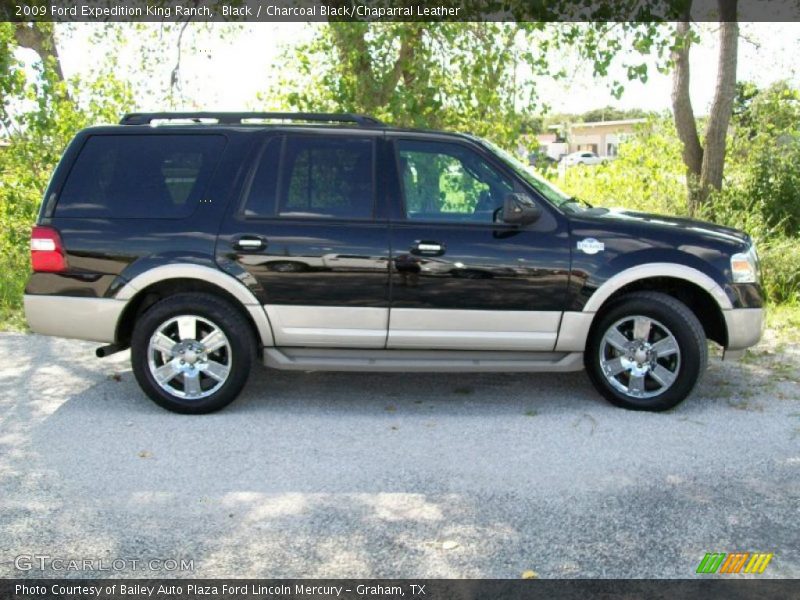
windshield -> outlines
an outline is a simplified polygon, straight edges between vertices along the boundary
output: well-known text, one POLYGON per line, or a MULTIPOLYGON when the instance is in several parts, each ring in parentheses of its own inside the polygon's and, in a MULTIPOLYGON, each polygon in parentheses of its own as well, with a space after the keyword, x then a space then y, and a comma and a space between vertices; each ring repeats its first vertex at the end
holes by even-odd
POLYGON ((500 148, 489 141, 481 139, 480 142, 485 145, 513 170, 550 202, 556 206, 563 209, 565 205, 577 202, 575 198, 562 191, 536 173, 531 166, 525 164, 510 153, 500 148))

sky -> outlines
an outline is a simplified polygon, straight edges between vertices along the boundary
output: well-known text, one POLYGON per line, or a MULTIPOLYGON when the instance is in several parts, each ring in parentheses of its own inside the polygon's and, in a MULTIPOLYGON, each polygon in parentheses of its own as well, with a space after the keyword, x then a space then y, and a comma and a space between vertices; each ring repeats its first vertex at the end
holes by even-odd
MULTIPOLYGON (((181 73, 182 89, 186 97, 194 99, 201 104, 182 108, 210 110, 250 110, 258 108, 257 94, 274 88, 281 73, 280 54, 311 38, 318 24, 292 23, 253 23, 231 26, 234 30, 225 37, 204 35, 196 50, 183 55, 181 73)), ((590 68, 574 56, 564 55, 560 59, 571 75, 563 80, 540 79, 536 81, 538 96, 555 112, 579 113, 606 106, 663 111, 670 108, 670 77, 650 69, 650 77, 646 84, 629 82, 620 100, 613 98, 605 81, 594 79, 590 68)), ((786 78, 800 88, 800 73, 796 58, 800 53, 800 23, 741 23, 738 80, 752 81, 761 86, 786 78)), ((696 113, 705 115, 711 102, 716 74, 716 29, 713 23, 701 26, 701 45, 693 47, 691 55, 691 94, 696 113)), ((99 51, 89 41, 96 24, 78 24, 72 36, 63 40, 62 58, 67 76, 86 73, 96 61, 91 58, 99 51)), ((135 43, 122 48, 117 71, 123 76, 136 76, 140 57, 135 43)), ((143 97, 140 110, 160 110, 159 100, 143 97)), ((624 73, 611 73, 624 81, 624 73)), ((151 25, 156 33, 158 25, 151 25)))

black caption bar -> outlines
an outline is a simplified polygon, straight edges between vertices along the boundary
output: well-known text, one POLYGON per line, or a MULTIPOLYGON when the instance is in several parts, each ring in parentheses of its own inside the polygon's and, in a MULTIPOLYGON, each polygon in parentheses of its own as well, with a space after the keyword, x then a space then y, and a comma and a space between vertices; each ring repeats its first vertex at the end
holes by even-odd
MULTIPOLYGON (((590 21, 627 22, 652 22, 673 21, 685 18, 688 10, 693 21, 717 21, 719 16, 718 0, 1 0, 0 5, 0 20, 20 22, 32 21, 67 22, 125 22, 238 21, 242 22, 385 21, 425 22, 446 21, 571 22, 590 21)), ((738 0, 738 21, 800 21, 800 4, 795 0, 738 0)))
POLYGON ((11 600, 183 600, 380 600, 524 600, 528 599, 575 600, 628 598, 644 599, 721 600, 754 598, 776 600, 797 598, 800 587, 799 580, 728 580, 715 578, 690 580, 358 580, 265 580, 240 579, 218 580, 76 579, 0 580, 0 600, 11 600))

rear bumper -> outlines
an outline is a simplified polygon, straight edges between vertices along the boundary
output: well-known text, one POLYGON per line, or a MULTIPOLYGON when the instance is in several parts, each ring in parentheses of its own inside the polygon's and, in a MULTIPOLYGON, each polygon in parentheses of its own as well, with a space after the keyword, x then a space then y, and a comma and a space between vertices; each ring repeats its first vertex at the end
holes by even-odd
POLYGON ((25 294, 24 299, 24 306, 27 322, 32 331, 39 334, 110 343, 115 341, 117 324, 126 302, 113 299, 99 298, 89 298, 53 295, 39 295, 25 294))
POLYGON ((727 329, 727 333, 728 343, 725 350, 740 350, 755 345, 761 338, 765 324, 763 308, 748 308, 744 309, 733 309, 723 311, 727 329))

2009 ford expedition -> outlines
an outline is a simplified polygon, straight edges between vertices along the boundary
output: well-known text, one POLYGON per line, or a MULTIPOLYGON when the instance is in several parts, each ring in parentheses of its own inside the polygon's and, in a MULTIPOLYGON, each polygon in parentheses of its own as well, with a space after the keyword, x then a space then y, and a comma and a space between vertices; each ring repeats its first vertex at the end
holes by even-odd
POLYGON ((755 344, 761 335, 763 316, 758 260, 752 241, 743 232, 698 221, 589 207, 545 182, 510 155, 471 135, 390 128, 369 117, 345 114, 224 113, 157 113, 127 115, 120 125, 82 130, 69 146, 49 185, 31 241, 33 271, 24 296, 27 318, 34 332, 104 342, 98 356, 130 347, 134 373, 143 390, 159 405, 181 413, 206 413, 229 404, 241 390, 255 361, 280 369, 420 371, 572 371, 586 368, 595 386, 610 402, 626 408, 658 411, 672 407, 688 396, 707 365, 707 337, 732 352, 755 344))

